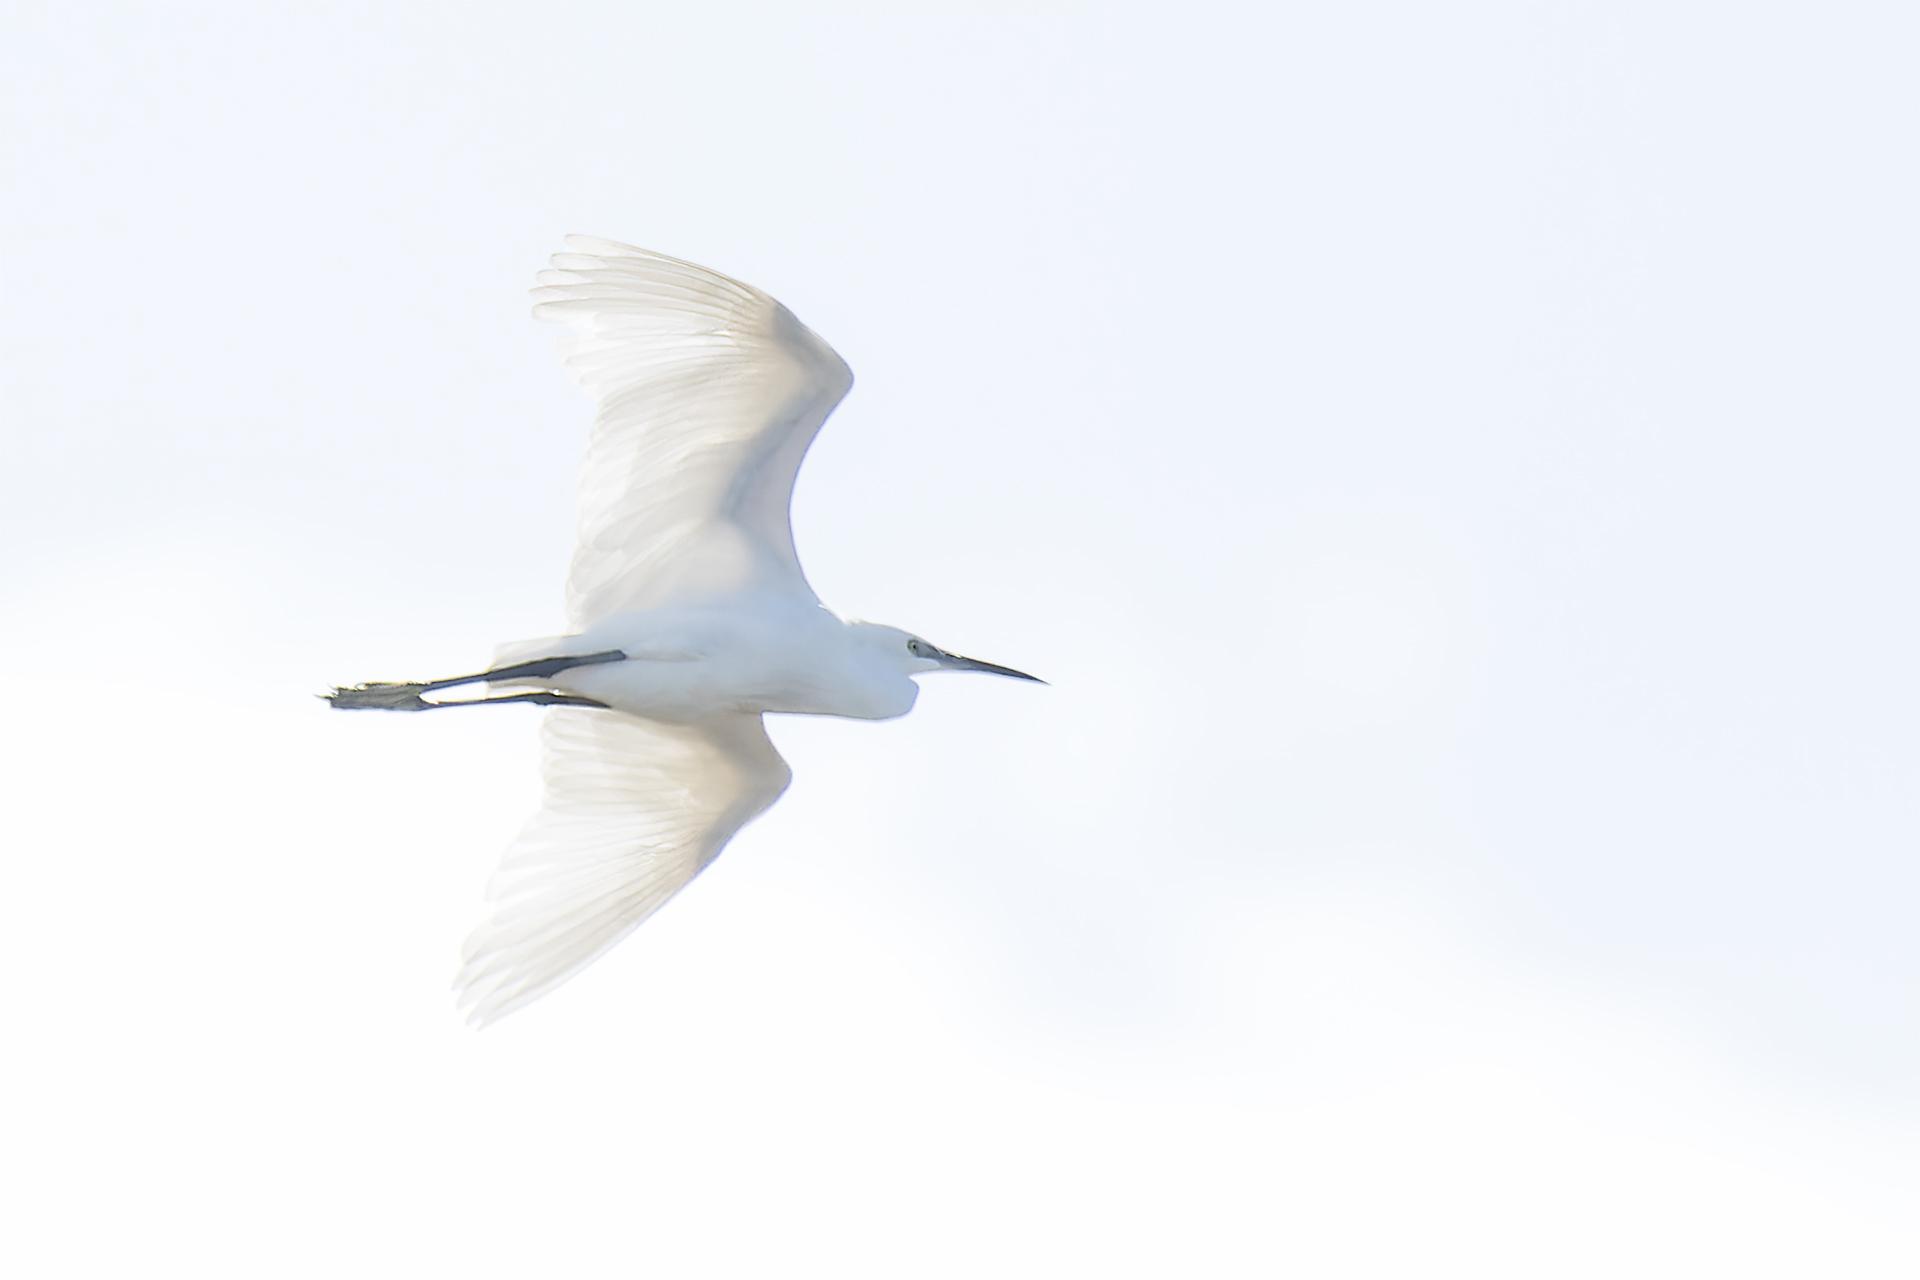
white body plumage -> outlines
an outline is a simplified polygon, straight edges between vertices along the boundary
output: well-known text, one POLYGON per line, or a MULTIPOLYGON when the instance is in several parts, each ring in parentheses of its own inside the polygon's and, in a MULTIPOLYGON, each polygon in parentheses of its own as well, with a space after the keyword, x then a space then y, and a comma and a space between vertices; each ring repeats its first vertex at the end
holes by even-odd
POLYGON ((761 593, 727 600, 617 614, 562 640, 512 646, 506 651, 589 654, 617 648, 628 660, 571 667, 543 680, 493 682, 502 686, 551 688, 599 701, 628 714, 677 723, 700 721, 718 712, 819 714, 875 720, 904 716, 913 706, 919 690, 911 673, 939 669, 940 662, 916 657, 907 647, 914 638, 894 628, 845 622, 818 604, 761 593))

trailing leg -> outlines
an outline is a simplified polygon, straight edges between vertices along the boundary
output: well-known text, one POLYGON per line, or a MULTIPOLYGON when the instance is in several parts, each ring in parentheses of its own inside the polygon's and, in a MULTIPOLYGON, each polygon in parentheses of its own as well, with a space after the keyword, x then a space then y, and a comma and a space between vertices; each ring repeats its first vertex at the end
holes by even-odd
POLYGON ((369 684, 350 689, 337 689, 322 697, 337 709, 378 709, 417 711, 458 707, 523 703, 545 706, 575 706, 606 709, 608 704, 590 698, 550 691, 537 691, 483 698, 442 701, 428 701, 419 696, 422 686, 417 684, 369 684))
POLYGON ((415 711, 447 706, 514 701, 531 701, 546 705, 576 705, 605 706, 593 700, 546 692, 455 702, 428 702, 420 695, 476 683, 524 679, 543 680, 575 667, 625 660, 627 655, 618 649, 588 654, 547 658, 512 664, 479 673, 422 682, 373 682, 347 688, 337 688, 323 697, 336 709, 378 709, 415 711))

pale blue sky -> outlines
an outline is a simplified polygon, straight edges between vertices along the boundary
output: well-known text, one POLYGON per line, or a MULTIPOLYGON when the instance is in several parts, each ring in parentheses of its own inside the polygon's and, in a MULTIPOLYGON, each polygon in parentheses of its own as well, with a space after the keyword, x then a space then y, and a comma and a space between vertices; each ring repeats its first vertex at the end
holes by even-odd
POLYGON ((0 954, 12 974, 6 1271, 38 1275, 151 1272, 154 1257, 194 1257, 196 1274, 1671 1276, 1913 1274, 1919 1069, 1917 451, 1914 17, 1896 6, 1680 3, 881 9, 703 5, 13 5, 0 25, 0 423, 8 813, 0 954), (501 640, 554 632, 587 413, 522 292, 566 231, 617 237, 708 264, 773 291, 848 358, 859 381, 802 472, 794 521, 810 577, 831 606, 1049 677, 1052 688, 938 678, 901 723, 776 722, 796 783, 700 882, 586 976, 480 1037, 459 1025, 446 986, 492 861, 535 801, 535 715, 330 716, 309 695, 333 682, 466 670, 501 640))

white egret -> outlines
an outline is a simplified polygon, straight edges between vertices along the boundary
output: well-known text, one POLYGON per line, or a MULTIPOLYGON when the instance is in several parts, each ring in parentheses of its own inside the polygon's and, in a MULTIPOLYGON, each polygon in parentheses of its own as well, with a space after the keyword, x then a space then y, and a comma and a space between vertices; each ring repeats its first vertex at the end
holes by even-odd
POLYGON ((707 866, 740 828, 771 805, 792 777, 763 726, 768 711, 883 719, 905 715, 918 696, 914 675, 941 670, 982 671, 1034 681, 1023 672, 952 654, 897 628, 842 620, 824 608, 801 573, 788 514, 797 471, 812 439, 853 383, 848 365, 780 303, 753 287, 693 264, 611 241, 575 236, 537 279, 534 314, 568 324, 567 363, 598 402, 567 589, 569 634, 504 646, 488 671, 438 680, 356 685, 327 695, 334 708, 407 711, 526 702, 551 707, 543 729, 544 805, 512 844, 490 886, 491 917, 469 937, 455 986, 471 1020, 480 1025, 533 1001, 604 953, 707 866), (483 698, 433 696, 477 685, 516 691, 483 698))

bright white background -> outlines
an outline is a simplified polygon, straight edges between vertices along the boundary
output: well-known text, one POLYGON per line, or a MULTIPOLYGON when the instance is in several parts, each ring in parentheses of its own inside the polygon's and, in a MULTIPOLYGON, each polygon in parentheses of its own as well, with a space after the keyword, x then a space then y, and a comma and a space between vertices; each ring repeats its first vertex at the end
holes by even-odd
POLYGON ((990 6, 931 14, 691 4, 15 4, 0 31, 0 341, 4 1052, 4 1270, 16 1276, 1912 1276, 1919 1117, 1917 422, 1916 24, 1907 5, 1678 3, 990 6), (458 1022, 446 986, 492 861, 536 800, 534 712, 342 717, 310 696, 333 682, 468 670, 500 640, 554 632, 587 412, 520 292, 567 230, 690 256, 770 289, 845 353, 861 379, 803 471, 794 518, 812 580, 831 605, 1051 677, 1051 689, 949 676, 896 724, 776 723, 797 782, 695 887, 586 976, 483 1035, 458 1022))

